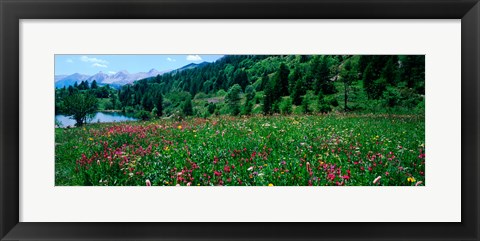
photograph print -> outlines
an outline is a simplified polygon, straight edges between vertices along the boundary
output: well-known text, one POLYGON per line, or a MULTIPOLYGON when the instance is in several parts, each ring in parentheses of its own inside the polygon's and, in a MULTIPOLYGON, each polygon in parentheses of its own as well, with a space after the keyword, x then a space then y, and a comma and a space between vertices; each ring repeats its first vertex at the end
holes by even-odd
POLYGON ((158 55, 101 55, 55 55, 55 186, 272 186, 374 186, 425 186, 425 55, 202 55, 196 54, 158 55))

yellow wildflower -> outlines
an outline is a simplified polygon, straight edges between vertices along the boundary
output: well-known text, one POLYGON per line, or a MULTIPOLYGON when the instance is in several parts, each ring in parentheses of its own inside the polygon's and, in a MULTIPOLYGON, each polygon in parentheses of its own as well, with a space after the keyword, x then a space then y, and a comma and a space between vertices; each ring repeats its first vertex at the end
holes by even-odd
POLYGON ((179 124, 177 128, 179 129, 182 129, 182 126, 180 125, 179 124))
POLYGON ((268 186, 275 186, 271 183, 269 183, 268 186))
POLYGON ((411 177, 410 177, 408 177, 407 180, 409 182, 413 182, 411 183, 416 182, 415 178, 411 177))
POLYGON ((88 140, 93 141, 94 139, 90 137, 88 140))

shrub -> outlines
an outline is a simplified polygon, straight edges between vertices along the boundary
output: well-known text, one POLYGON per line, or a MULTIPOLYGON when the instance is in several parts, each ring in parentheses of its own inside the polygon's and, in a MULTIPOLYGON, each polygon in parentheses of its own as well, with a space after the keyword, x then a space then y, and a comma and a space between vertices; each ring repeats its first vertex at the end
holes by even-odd
POLYGON ((327 113, 331 111, 332 109, 330 105, 328 104, 323 95, 319 95, 318 100, 317 109, 318 107, 318 112, 323 113, 327 113))
POLYGON ((216 108, 216 104, 212 103, 209 103, 208 106, 208 111, 211 115, 212 114, 214 113, 216 108))
POLYGON ((225 90, 221 89, 217 91, 216 95, 219 96, 226 96, 227 92, 225 90))
POLYGON ((334 107, 338 107, 339 105, 339 103, 337 99, 334 95, 329 95, 331 96, 326 96, 325 99, 327 103, 334 107))
POLYGON ((285 115, 288 115, 292 113, 292 99, 289 97, 282 99, 281 103, 280 104, 280 112, 285 115))
POLYGON ((200 92, 196 94, 194 98, 195 99, 204 99, 208 97, 204 92, 200 92))
POLYGON ((150 112, 143 110, 141 110, 139 111, 135 114, 135 117, 138 119, 140 119, 144 121, 149 120, 152 116, 150 112))

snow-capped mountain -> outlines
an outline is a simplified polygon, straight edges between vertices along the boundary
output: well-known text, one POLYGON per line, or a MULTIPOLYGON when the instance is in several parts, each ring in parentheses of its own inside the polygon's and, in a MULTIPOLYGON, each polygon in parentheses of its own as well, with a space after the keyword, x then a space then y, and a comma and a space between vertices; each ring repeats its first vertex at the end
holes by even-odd
POLYGON ((100 71, 100 72, 94 75, 93 75, 86 79, 88 83, 92 83, 94 79, 95 81, 96 79, 97 84, 101 84, 105 82, 105 80, 108 80, 110 76, 107 74, 100 71))
POLYGON ((105 85, 120 86, 134 82, 134 81, 163 74, 169 71, 159 71, 155 69, 151 69, 150 71, 146 72, 142 72, 130 74, 127 70, 121 70, 116 73, 112 74, 108 74, 101 71, 91 76, 76 73, 68 76, 62 75, 55 75, 55 87, 58 88, 69 87, 67 86, 74 85, 76 81, 78 85, 81 82, 86 80, 90 84, 95 80, 98 85, 105 85))
POLYGON ((57 75, 56 77, 55 75, 55 87, 58 88, 62 88, 65 86, 67 87, 75 84, 75 82, 79 83, 85 80, 90 76, 77 73, 74 73, 74 74, 62 77, 57 75))
POLYGON ((134 73, 130 74, 127 70, 122 70, 112 74, 108 74, 101 71, 96 74, 90 76, 77 73, 68 76, 64 75, 54 75, 55 85, 56 88, 60 88, 67 87, 73 85, 77 82, 77 84, 86 80, 90 84, 95 80, 99 86, 108 84, 113 87, 118 88, 126 84, 132 83, 137 80, 153 77, 164 74, 169 72, 176 73, 184 70, 202 67, 210 63, 208 62, 203 62, 198 64, 192 63, 184 66, 175 70, 159 71, 155 69, 152 69, 147 72, 142 72, 134 73))

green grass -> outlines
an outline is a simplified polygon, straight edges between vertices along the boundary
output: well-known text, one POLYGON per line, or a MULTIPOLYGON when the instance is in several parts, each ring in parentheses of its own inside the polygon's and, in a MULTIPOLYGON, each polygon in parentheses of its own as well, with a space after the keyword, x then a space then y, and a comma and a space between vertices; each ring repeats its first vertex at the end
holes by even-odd
POLYGON ((149 182, 153 185, 178 185, 207 186, 211 185, 256 186, 272 185, 277 186, 338 185, 361 186, 384 185, 425 185, 425 125, 423 116, 395 115, 333 115, 287 116, 222 117, 208 119, 192 118, 181 122, 164 119, 150 121, 119 124, 93 124, 82 128, 64 129, 56 129, 55 135, 56 147, 55 154, 56 176, 56 185, 144 185, 149 182), (374 184, 373 182, 377 177, 382 177, 374 184))

